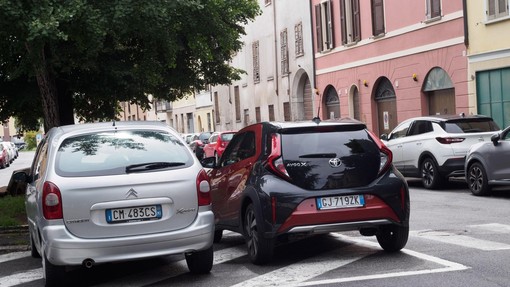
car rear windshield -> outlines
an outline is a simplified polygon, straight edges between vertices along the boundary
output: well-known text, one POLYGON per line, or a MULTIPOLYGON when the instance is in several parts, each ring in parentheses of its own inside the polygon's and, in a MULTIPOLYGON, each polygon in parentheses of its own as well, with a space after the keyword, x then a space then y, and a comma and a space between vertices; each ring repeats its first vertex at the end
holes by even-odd
POLYGON ((221 137, 222 141, 230 141, 233 137, 235 133, 223 133, 222 135, 221 133, 221 137))
POLYGON ((87 134, 66 138, 60 146, 57 152, 55 167, 57 174, 66 177, 94 176, 124 174, 128 172, 141 171, 155 171, 163 169, 188 167, 193 164, 192 156, 179 138, 163 131, 139 130, 127 130, 125 131, 116 131, 87 134))
POLYGON ((282 155, 286 169, 294 184, 308 190, 314 190, 343 188, 365 186, 372 182, 378 175, 380 164, 380 151, 365 129, 355 130, 324 132, 314 132, 298 134, 282 134, 282 155))
POLYGON ((469 133, 488 132, 492 132, 500 130, 498 126, 493 120, 489 119, 459 119, 457 120, 452 120, 445 122, 444 128, 446 132, 451 133, 469 133))

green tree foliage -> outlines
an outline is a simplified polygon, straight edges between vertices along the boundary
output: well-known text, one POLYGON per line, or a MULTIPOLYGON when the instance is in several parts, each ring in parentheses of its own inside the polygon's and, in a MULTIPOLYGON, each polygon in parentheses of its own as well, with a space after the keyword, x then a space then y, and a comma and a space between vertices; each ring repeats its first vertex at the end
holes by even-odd
POLYGON ((23 129, 34 129, 38 118, 43 117, 45 128, 74 123, 73 112, 83 121, 113 119, 119 112, 119 100, 135 103, 146 109, 150 107, 146 94, 151 94, 157 99, 173 101, 196 89, 200 89, 208 85, 228 84, 239 77, 241 71, 229 66, 229 62, 243 44, 240 37, 245 34, 244 25, 260 13, 257 0, 153 0, 149 1, 129 0, 103 1, 99 0, 0 0, 0 102, 0 121, 14 115, 27 120, 20 120, 23 129))

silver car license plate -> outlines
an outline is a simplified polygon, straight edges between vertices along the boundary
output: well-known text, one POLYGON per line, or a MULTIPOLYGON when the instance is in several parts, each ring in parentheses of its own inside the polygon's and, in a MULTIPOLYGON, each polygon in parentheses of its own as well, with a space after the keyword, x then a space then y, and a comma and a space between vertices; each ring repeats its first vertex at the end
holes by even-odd
POLYGON ((113 209, 106 209, 106 221, 109 223, 114 223, 131 222, 138 221, 157 220, 162 217, 162 212, 161 205, 153 205, 149 206, 144 206, 123 208, 113 209))
POLYGON ((332 209, 343 208, 358 207, 362 207, 365 203, 363 195, 348 195, 344 196, 320 197, 316 199, 317 205, 318 210, 332 209))

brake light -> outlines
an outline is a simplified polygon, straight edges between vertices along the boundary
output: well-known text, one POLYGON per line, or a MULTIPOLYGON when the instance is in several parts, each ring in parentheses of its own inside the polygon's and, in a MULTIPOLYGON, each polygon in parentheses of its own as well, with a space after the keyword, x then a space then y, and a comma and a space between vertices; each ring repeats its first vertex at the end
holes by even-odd
POLYGON ((448 144, 457 143, 461 142, 465 140, 465 138, 461 138, 447 137, 436 137, 436 139, 439 143, 444 144, 448 144))
POLYGON ((289 176, 288 172, 287 172, 281 156, 281 145, 280 136, 277 134, 272 134, 271 137, 271 152, 267 160, 266 167, 268 168, 276 174, 285 178, 289 178, 289 176))
POLYGON ((378 175, 380 175, 387 171, 389 169, 392 162, 392 153, 390 149, 385 146, 383 142, 370 131, 368 131, 369 134, 372 138, 378 147, 380 152, 380 166, 378 175))
POLYGON ((49 220, 54 219, 63 219, 62 203, 61 194, 59 188, 53 183, 48 181, 43 184, 42 204, 43 206, 43 214, 44 218, 49 220))
POLYGON ((203 206, 210 205, 211 203, 210 188, 209 177, 203 168, 199 173, 197 177, 196 181, 198 200, 198 204, 199 206, 203 206))

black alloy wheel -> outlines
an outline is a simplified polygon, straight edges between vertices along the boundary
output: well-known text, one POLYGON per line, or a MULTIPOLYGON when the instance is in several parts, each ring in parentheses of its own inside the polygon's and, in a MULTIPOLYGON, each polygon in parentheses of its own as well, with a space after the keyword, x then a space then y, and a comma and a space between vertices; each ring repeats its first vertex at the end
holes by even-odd
POLYGON ((435 161, 431 158, 426 158, 422 161, 421 168, 422 182, 424 187, 428 189, 435 189, 439 188, 442 184, 442 178, 440 174, 439 173, 437 165, 435 161))
POLYGON ((483 166, 480 163, 476 162, 469 166, 467 176, 467 180, 468 186, 473 195, 478 196, 482 196, 491 194, 491 189, 488 183, 487 175, 483 166))
POLYGON ((253 204, 249 204, 246 209, 244 216, 243 226, 245 239, 248 250, 248 255, 252 263, 259 265, 269 262, 272 258, 274 249, 273 241, 264 237, 259 225, 258 223, 263 221, 260 219, 256 219, 260 216, 256 212, 254 208, 253 204))

